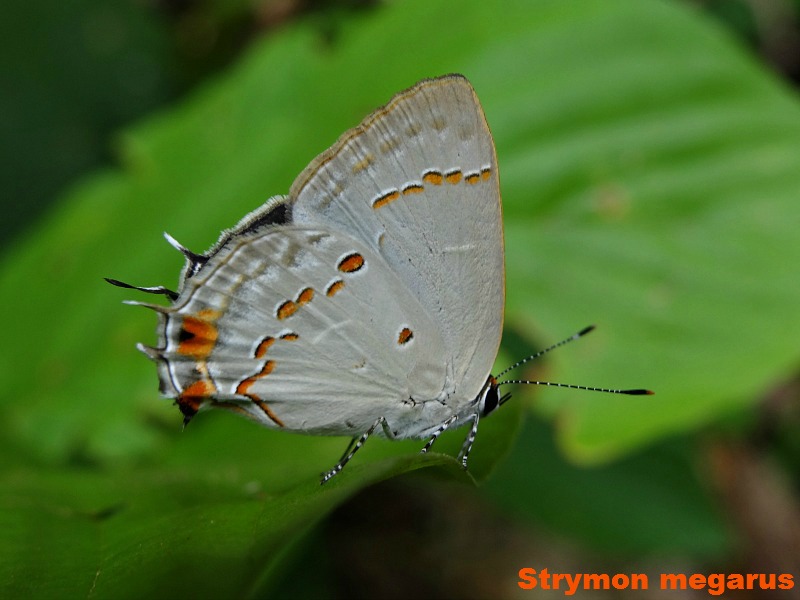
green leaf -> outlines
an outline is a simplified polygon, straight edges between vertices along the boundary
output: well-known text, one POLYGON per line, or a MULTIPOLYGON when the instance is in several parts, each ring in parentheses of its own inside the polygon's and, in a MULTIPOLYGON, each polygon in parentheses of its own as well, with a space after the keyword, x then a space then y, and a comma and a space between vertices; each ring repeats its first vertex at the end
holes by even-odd
POLYGON ((14 539, 16 545, 0 544, 0 576, 5 597, 197 597, 243 597, 258 592, 271 580, 273 570, 301 537, 331 510, 366 485, 424 467, 440 469, 443 476, 468 479, 454 459, 440 455, 417 456, 409 455, 376 463, 351 465, 351 476, 338 478, 322 487, 315 479, 276 495, 232 472, 223 477, 185 468, 118 470, 114 473, 13 469, 1 477, 0 522, 7 539, 14 539))
POLYGON ((684 437, 666 441, 610 465, 588 468, 568 463, 555 446, 552 431, 537 419, 530 419, 523 429, 508 461, 503 463, 483 491, 511 516, 544 530, 581 541, 598 552, 615 556, 688 556, 705 561, 719 561, 734 543, 722 515, 715 511, 714 500, 699 472, 695 444, 684 437))
POLYGON ((559 379, 607 387, 651 387, 656 397, 599 396, 551 390, 542 393, 544 411, 558 415, 561 442, 573 458, 589 461, 607 460, 666 434, 695 427, 742 405, 754 403, 767 388, 790 373, 797 363, 800 320, 794 317, 800 294, 796 265, 800 256, 798 187, 800 180, 800 114, 795 98, 738 51, 728 39, 692 15, 663 3, 610 3, 591 17, 552 19, 528 44, 530 76, 516 83, 505 101, 492 102, 500 77, 480 85, 498 146, 506 207, 509 312, 516 327, 552 342, 590 322, 599 325, 596 333, 552 358, 559 363, 559 379), (576 44, 553 41, 568 29, 576 44))

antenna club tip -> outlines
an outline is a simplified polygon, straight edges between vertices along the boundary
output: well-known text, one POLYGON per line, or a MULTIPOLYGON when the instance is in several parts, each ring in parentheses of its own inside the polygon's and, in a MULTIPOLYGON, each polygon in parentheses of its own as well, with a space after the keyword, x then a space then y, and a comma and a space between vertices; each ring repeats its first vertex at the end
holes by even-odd
POLYGON ((589 325, 580 331, 577 335, 579 337, 583 336, 589 333, 595 329, 597 327, 594 325, 589 325))
POLYGON ((653 395, 656 393, 651 390, 645 389, 634 389, 630 390, 625 390, 623 393, 630 395, 653 395))

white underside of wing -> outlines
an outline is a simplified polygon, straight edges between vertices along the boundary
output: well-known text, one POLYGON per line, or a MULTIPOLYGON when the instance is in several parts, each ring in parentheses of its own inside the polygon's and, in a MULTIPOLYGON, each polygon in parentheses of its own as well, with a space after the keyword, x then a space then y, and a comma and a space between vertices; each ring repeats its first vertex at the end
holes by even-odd
POLYGON ((472 402, 487 378, 497 353, 502 330, 504 297, 503 232, 496 157, 491 135, 474 91, 464 78, 455 76, 425 82, 398 96, 356 128, 343 135, 337 143, 319 157, 297 178, 290 193, 294 221, 346 231, 381 256, 408 288, 434 322, 444 341, 445 361, 451 365, 456 388, 453 401, 462 407, 472 402))
POLYGON ((394 438, 428 436, 454 415, 454 426, 471 419, 495 358, 501 337, 504 302, 503 230, 495 149, 480 105, 466 78, 450 76, 423 82, 393 98, 316 159, 299 175, 286 198, 276 196, 226 232, 206 255, 195 255, 179 247, 188 259, 179 296, 170 308, 160 309, 159 348, 142 349, 158 363, 162 394, 175 399, 188 419, 203 406, 221 406, 249 416, 267 426, 308 433, 354 435, 363 433, 383 416, 394 438))
POLYGON ((178 396, 196 379, 198 360, 181 349, 182 330, 200 315, 212 315, 214 346, 201 362, 214 389, 213 402, 233 404, 266 425, 304 432, 353 435, 364 431, 383 415, 400 437, 417 435, 428 415, 453 414, 446 404, 453 390, 439 330, 410 291, 377 254, 344 234, 285 225, 242 239, 221 250, 197 276, 188 280, 178 302, 171 310, 165 334, 168 346, 163 352, 178 396), (349 266, 341 263, 354 256, 359 258, 349 266), (358 269, 347 272, 360 262, 358 269))

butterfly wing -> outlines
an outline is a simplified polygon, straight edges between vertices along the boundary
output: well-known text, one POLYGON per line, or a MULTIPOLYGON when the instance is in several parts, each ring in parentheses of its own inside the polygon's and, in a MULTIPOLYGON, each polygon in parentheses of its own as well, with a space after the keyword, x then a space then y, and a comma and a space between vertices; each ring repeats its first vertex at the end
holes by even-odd
POLYGON ((267 227, 231 237, 213 253, 196 274, 186 279, 176 303, 162 311, 160 348, 147 351, 159 362, 163 394, 176 398, 184 413, 190 417, 202 406, 210 404, 240 412, 268 426, 321 434, 359 435, 383 415, 400 437, 419 435, 420 428, 413 423, 441 422, 442 416, 428 413, 436 407, 423 408, 426 400, 438 397, 445 377, 445 363, 429 356, 443 356, 444 346, 438 331, 412 293, 380 257, 360 242, 340 232, 286 225, 267 227), (413 390, 408 374, 414 372, 413 390))
POLYGON ((452 406, 472 401, 482 387, 496 357, 502 330, 504 295, 503 237, 497 163, 493 141, 476 95, 466 78, 454 75, 422 82, 397 96, 343 136, 304 170, 289 191, 293 222, 348 232, 381 258, 403 282, 441 334, 445 352, 439 359, 449 366, 444 390, 452 406))
POLYGON ((383 416, 398 438, 429 435, 451 416, 468 417, 496 356, 502 328, 504 287, 502 225, 495 150, 482 110, 469 83, 460 75, 425 81, 396 96, 313 161, 294 183, 288 197, 275 197, 227 232, 205 255, 194 254, 172 241, 188 257, 179 292, 170 308, 154 307, 160 312, 159 347, 141 349, 158 362, 162 393, 176 399, 187 419, 207 404, 230 408, 270 426, 315 433, 359 435, 383 416))

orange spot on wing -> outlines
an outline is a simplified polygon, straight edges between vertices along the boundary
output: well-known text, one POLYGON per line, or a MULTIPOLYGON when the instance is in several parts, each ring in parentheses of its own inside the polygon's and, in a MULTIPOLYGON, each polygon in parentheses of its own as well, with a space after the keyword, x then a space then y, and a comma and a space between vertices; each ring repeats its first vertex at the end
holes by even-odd
POLYGON ((259 407, 267 416, 271 420, 281 427, 284 427, 284 423, 274 414, 268 405, 257 395, 249 391, 252 385, 259 379, 265 377, 271 373, 275 366, 275 361, 267 360, 260 371, 256 374, 245 379, 237 385, 236 393, 246 397, 259 407))
POLYGON ((454 170, 445 174, 444 179, 450 184, 456 184, 460 182, 462 178, 462 172, 459 170, 454 170))
POLYGON ((275 361, 268 360, 265 363, 260 372, 255 376, 260 378, 265 376, 269 374, 273 371, 275 365, 275 361))
POLYGON ((279 320, 283 320, 291 316, 296 313, 300 306, 304 305, 310 302, 314 295, 314 290, 308 286, 299 293, 296 301, 288 300, 282 303, 277 309, 276 316, 279 320))
POLYGON ((413 332, 408 327, 404 327, 400 332, 398 338, 398 344, 404 345, 410 341, 413 337, 413 332))
POLYGON ((264 357, 266 353, 269 348, 275 341, 274 337, 267 336, 260 342, 254 354, 255 358, 260 359, 264 357))
POLYGON ((422 193, 424 189, 423 185, 419 184, 410 184, 404 187, 402 191, 403 195, 422 193))
POLYGON ((236 389, 236 393, 242 395, 250 397, 248 393, 249 389, 257 380, 270 374, 274 369, 275 365, 275 361, 271 360, 267 360, 259 372, 245 379, 238 384, 236 389))
POLYGON ((314 295, 314 290, 308 286, 307 288, 303 289, 298 296, 297 300, 297 304, 302 305, 306 304, 312 300, 314 295))
POLYGON ((199 410, 202 404, 217 391, 211 380, 203 379, 194 382, 187 387, 181 392, 176 401, 180 410, 185 417, 185 422, 192 418, 199 410))
POLYGON ((276 315, 279 320, 282 320, 287 318, 294 314, 298 310, 298 306, 294 301, 288 300, 280 305, 277 310, 276 315))
POLYGON ((329 297, 332 297, 342 289, 345 285, 344 281, 337 279, 329 285, 326 291, 326 295, 329 297))
POLYGON ((465 182, 472 185, 476 184, 480 181, 481 177, 480 173, 474 172, 476 173, 471 173, 465 176, 465 182))
POLYGON ((188 423, 191 418, 197 414, 203 404, 217 393, 217 389, 214 384, 210 379, 199 379, 186 386, 175 400, 184 416, 183 423, 188 423))
POLYGON ((286 341, 293 341, 297 340, 300 336, 296 333, 292 332, 288 333, 286 333, 280 336, 280 339, 286 341))
POLYGON ((351 253, 340 261, 337 267, 341 272, 350 273, 360 270, 363 266, 365 262, 363 256, 357 253, 351 253))
POLYGON ((424 173, 422 178, 424 183, 428 183, 434 185, 441 185, 444 179, 442 173, 435 170, 431 170, 424 173))
POLYGON ((208 358, 217 342, 218 332, 215 322, 220 316, 220 312, 210 309, 200 310, 196 315, 188 315, 183 318, 178 336, 179 340, 177 352, 185 356, 189 356, 199 360, 208 358))
POLYGON ((194 398, 199 399, 211 397, 212 395, 216 393, 216 389, 214 385, 210 380, 204 379, 193 382, 181 392, 180 397, 182 399, 187 399, 194 398))
POLYGON ((481 178, 485 181, 489 179, 491 175, 491 169, 488 167, 481 169, 481 178))
POLYGON ((392 190, 375 199, 372 203, 373 209, 377 209, 382 207, 399 198, 401 194, 396 190, 392 190))
POLYGON ((250 387, 258 380, 254 377, 249 377, 238 384, 236 389, 236 393, 245 396, 249 396, 248 392, 250 387))

